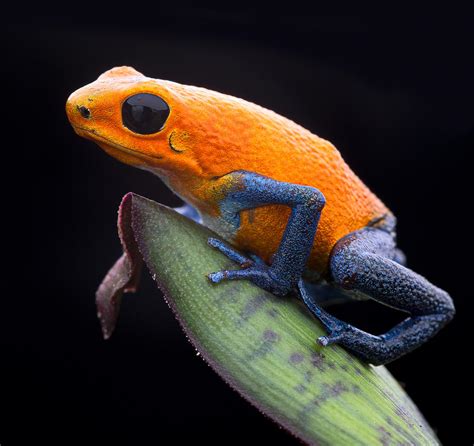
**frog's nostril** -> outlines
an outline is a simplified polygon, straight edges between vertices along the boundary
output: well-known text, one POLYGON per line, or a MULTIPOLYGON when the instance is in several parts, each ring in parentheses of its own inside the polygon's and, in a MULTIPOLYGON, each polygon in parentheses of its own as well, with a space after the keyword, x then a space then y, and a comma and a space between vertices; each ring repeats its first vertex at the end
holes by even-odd
POLYGON ((83 106, 77 106, 77 109, 83 118, 88 119, 91 117, 91 113, 89 109, 87 107, 83 106))

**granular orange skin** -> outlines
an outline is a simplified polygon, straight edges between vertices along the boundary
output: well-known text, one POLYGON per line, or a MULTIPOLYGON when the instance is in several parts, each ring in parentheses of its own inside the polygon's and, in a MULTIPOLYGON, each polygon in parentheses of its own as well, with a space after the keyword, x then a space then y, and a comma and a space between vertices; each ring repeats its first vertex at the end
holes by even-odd
POLYGON ((316 187, 324 194, 326 200, 307 267, 325 276, 331 249, 340 238, 390 213, 386 206, 372 193, 344 162, 338 150, 329 142, 315 135, 292 121, 264 108, 244 100, 205 89, 146 77, 129 67, 119 67, 106 72, 94 82, 74 92, 68 100, 66 107, 69 119, 78 134, 94 141, 108 153, 122 162, 151 171, 160 176, 172 190, 199 210, 209 225, 240 249, 258 254, 268 262, 276 251, 289 217, 289 208, 278 205, 266 206, 241 212, 241 226, 231 235, 221 225, 219 202, 225 197, 225 191, 231 186, 232 176, 225 176, 234 171, 243 170, 264 175, 276 180, 316 187), (137 135, 122 124, 121 105, 128 97, 138 93, 152 93, 164 99, 172 110, 161 132, 150 135, 137 135), (77 109, 82 105, 90 110, 90 119, 83 118, 77 109))

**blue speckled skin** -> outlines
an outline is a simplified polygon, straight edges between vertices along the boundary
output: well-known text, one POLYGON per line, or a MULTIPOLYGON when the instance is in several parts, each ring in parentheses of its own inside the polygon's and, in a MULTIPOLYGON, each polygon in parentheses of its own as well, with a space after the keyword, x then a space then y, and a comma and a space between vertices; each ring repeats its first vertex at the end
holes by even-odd
POLYGON ((374 336, 357 329, 327 314, 321 319, 330 334, 318 340, 323 346, 336 342, 350 349, 366 360, 376 365, 390 362, 418 347, 432 337, 447 323, 453 318, 455 312, 453 303, 448 293, 434 286, 423 277, 400 264, 400 253, 395 246, 394 233, 382 229, 369 227, 352 233, 341 239, 334 248, 330 260, 330 269, 334 282, 348 290, 357 290, 379 302, 411 314, 408 318, 383 335, 374 336))
POLYGON ((395 245, 395 218, 390 218, 344 236, 334 247, 330 259, 330 273, 333 287, 322 294, 318 300, 314 296, 320 295, 321 287, 313 286, 313 293, 303 281, 302 276, 315 236, 320 215, 325 203, 324 195, 316 188, 280 182, 249 172, 235 172, 238 186, 231 189, 221 204, 222 215, 234 226, 238 228, 240 211, 270 204, 288 205, 292 211, 281 242, 270 266, 252 256, 248 258, 221 241, 213 238, 209 239, 209 244, 240 265, 242 269, 211 273, 208 278, 215 283, 225 280, 246 279, 281 297, 296 289, 305 304, 327 329, 329 335, 319 338, 319 343, 324 346, 334 343, 339 343, 370 363, 377 365, 388 363, 423 344, 453 318, 455 312, 452 300, 446 292, 434 286, 424 278, 404 266, 405 256, 395 245), (366 297, 411 314, 408 318, 383 335, 375 336, 358 329, 332 316, 319 306, 321 301, 342 300, 350 295, 366 297))

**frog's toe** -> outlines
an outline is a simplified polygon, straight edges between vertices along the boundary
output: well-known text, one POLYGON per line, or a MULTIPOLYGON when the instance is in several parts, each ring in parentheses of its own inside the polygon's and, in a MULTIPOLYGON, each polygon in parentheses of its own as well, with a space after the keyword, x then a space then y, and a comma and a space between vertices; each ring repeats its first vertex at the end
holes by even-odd
POLYGON ((224 271, 219 271, 211 273, 207 275, 208 278, 211 282, 216 284, 221 282, 227 278, 229 271, 222 270, 224 271))
POLYGON ((320 345, 325 347, 332 344, 337 343, 344 339, 344 334, 343 332, 339 332, 337 333, 333 333, 329 335, 319 337, 317 341, 320 345))
POLYGON ((248 270, 223 270, 215 272, 208 274, 209 280, 213 283, 219 283, 225 280, 232 280, 247 279, 251 278, 252 274, 248 275, 248 270))
POLYGON ((252 266, 239 270, 224 270, 212 273, 207 276, 212 283, 219 283, 225 280, 247 280, 260 287, 276 295, 281 296, 288 294, 288 288, 274 279, 269 272, 269 267, 265 265, 252 265, 252 266))
POLYGON ((318 338, 317 342, 321 345, 325 347, 332 344, 343 344, 352 343, 356 341, 360 332, 360 331, 351 325, 341 321, 337 321, 337 323, 333 325, 332 329, 328 329, 328 333, 326 336, 322 336, 318 338))
MULTIPOLYGON (((246 267, 252 265, 253 261, 249 258, 239 252, 235 249, 229 245, 218 239, 210 237, 208 240, 208 245, 218 250, 227 257, 231 260, 237 263, 242 267, 246 267)), ((216 272, 212 274, 217 274, 216 272)))

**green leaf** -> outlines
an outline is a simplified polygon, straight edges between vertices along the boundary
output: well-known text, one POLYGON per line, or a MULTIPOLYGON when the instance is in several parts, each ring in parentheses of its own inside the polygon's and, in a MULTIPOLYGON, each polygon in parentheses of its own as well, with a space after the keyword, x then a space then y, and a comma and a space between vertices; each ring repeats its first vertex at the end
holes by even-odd
POLYGON ((363 445, 438 444, 436 437, 408 396, 384 367, 374 367, 359 360, 339 346, 321 347, 316 342, 317 337, 325 334, 323 328, 297 299, 276 297, 245 281, 235 281, 213 285, 205 278, 208 273, 225 268, 237 268, 227 258, 207 245, 207 237, 216 235, 166 207, 134 194, 124 196, 119 216, 119 226, 124 255, 107 276, 97 294, 98 305, 105 336, 109 336, 115 324, 122 289, 133 290, 136 285, 142 256, 189 339, 207 363, 229 384, 258 409, 306 443, 338 445, 363 445))

